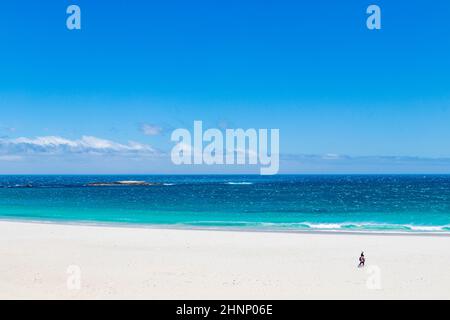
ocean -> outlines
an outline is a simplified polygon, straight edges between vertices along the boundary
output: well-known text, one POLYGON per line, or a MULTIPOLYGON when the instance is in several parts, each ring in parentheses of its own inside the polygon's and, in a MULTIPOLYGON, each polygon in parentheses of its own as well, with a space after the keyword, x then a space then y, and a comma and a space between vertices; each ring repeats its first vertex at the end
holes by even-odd
POLYGON ((68 223, 145 225, 171 227, 266 230, 283 231, 305 231, 309 230, 334 231, 394 232, 450 232, 450 175, 285 175, 269 176, 247 175, 174 175, 106 176, 82 175, 78 176, 4 175, 0 177, 0 219, 68 223), (116 185, 112 183, 125 180, 144 181, 150 185, 116 185))

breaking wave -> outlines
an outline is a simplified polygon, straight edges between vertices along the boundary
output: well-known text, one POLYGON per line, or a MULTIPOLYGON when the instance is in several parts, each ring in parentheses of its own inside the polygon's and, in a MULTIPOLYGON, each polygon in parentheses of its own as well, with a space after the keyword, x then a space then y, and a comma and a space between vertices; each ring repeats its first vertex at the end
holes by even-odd
POLYGON ((239 227, 270 230, 279 230, 304 231, 308 230, 315 231, 336 231, 375 232, 405 232, 436 233, 450 232, 450 225, 436 226, 415 225, 403 224, 387 224, 365 223, 321 223, 299 222, 286 223, 266 222, 233 221, 232 221, 194 221, 186 224, 191 225, 217 227, 239 227))

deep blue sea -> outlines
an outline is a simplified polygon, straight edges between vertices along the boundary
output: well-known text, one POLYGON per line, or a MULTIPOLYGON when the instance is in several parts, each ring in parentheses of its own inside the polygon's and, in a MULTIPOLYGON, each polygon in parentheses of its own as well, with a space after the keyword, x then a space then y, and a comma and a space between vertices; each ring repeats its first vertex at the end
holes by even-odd
POLYGON ((92 176, 34 176, 0 176, 0 219, 80 223, 112 223, 185 227, 284 230, 370 231, 433 232, 450 232, 450 175, 290 175, 268 176, 247 175, 209 176, 92 176), (159 183, 151 186, 88 186, 94 182, 114 182, 124 180, 135 180, 159 183))

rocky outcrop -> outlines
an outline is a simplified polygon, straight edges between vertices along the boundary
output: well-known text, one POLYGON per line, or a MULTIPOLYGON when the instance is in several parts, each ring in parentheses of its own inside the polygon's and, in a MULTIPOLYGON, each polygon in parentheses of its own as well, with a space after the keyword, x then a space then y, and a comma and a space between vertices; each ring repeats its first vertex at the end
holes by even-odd
POLYGON ((95 187, 99 187, 118 186, 147 186, 160 185, 160 183, 152 183, 144 181, 118 181, 114 182, 95 182, 87 184, 87 186, 95 187))

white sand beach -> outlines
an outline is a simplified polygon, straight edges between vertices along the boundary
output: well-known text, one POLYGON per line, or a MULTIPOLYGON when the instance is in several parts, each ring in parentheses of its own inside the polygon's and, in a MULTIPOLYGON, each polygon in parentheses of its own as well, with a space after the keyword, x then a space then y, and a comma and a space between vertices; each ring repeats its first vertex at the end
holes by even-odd
POLYGON ((450 237, 442 236, 287 233, 219 231, 159 229, 0 222, 0 299, 241 299, 312 299, 316 298, 335 299, 417 299, 450 299, 450 237), (367 262, 365 268, 357 269, 358 258, 361 250, 365 251, 367 262))

